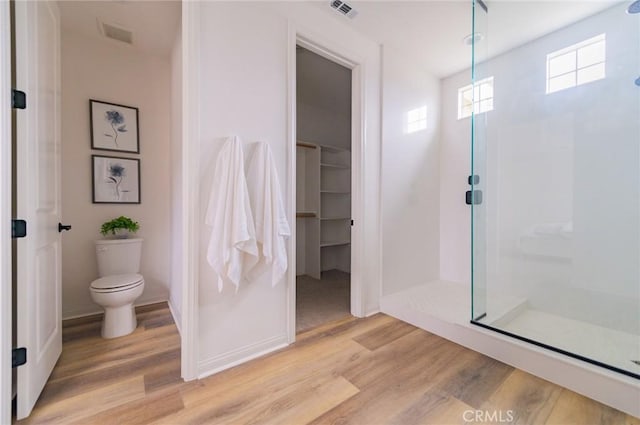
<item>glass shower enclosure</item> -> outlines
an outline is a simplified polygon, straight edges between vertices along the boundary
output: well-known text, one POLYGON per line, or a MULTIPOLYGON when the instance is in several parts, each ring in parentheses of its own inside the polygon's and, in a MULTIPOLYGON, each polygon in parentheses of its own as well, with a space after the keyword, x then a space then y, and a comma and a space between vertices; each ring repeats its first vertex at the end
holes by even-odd
MULTIPOLYGON (((640 5, 628 1, 604 4, 597 11, 544 34, 531 42, 496 53, 491 46, 505 44, 490 32, 501 23, 492 21, 491 10, 480 0, 473 1, 472 75, 474 80, 471 152, 472 156, 467 199, 472 211, 472 323, 636 378, 640 379, 640 15, 640 5)), ((531 2, 513 2, 512 13, 525 13, 531 2)))

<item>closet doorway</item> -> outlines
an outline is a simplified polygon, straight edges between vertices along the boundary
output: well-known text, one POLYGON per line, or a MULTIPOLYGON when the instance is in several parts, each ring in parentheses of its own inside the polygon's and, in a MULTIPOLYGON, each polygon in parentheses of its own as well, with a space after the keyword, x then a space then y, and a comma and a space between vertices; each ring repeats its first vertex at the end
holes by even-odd
POLYGON ((300 333, 329 322, 351 316, 351 244, 352 206, 352 70, 298 45, 296 49, 296 280, 296 333, 300 333))

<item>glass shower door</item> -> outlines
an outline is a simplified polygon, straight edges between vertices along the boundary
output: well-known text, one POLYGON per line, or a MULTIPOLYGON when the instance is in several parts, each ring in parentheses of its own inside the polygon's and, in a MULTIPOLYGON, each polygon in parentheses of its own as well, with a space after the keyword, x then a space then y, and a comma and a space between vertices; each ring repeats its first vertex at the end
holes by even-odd
MULTIPOLYGON (((471 44, 472 58, 472 67, 471 71, 472 83, 470 100, 472 109, 471 120, 472 124, 471 137, 471 172, 468 178, 469 190, 466 194, 466 203, 471 207, 471 290, 471 320, 479 321, 487 316, 487 244, 486 232, 487 214, 486 183, 487 113, 481 112, 490 107, 487 103, 489 86, 481 83, 490 77, 487 60, 488 56, 488 8, 482 0, 472 0, 472 31, 469 40, 471 44)), ((493 95, 491 92, 491 103, 493 95)))
MULTIPOLYGON (((473 5, 473 32, 483 34, 474 38, 472 72, 475 86, 491 81, 491 109, 484 90, 474 86, 474 110, 471 141, 472 291, 472 322, 479 325, 640 380, 640 81, 640 9, 629 2, 591 4, 590 10, 528 42, 495 52, 489 47, 490 15, 478 0, 473 5)), ((550 16, 562 2, 539 2, 537 6, 550 16)), ((527 14, 526 2, 509 4, 514 17, 527 14)), ((508 44, 493 37, 492 46, 508 44)))

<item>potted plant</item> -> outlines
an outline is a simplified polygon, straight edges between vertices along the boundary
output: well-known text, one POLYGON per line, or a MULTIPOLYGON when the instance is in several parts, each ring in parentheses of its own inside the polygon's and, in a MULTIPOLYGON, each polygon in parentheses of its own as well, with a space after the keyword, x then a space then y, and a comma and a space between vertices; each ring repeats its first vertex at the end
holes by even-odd
POLYGON ((130 217, 120 216, 102 224, 100 232, 105 237, 109 234, 111 234, 113 238, 120 239, 128 238, 129 234, 137 232, 139 228, 138 222, 132 220, 130 217))

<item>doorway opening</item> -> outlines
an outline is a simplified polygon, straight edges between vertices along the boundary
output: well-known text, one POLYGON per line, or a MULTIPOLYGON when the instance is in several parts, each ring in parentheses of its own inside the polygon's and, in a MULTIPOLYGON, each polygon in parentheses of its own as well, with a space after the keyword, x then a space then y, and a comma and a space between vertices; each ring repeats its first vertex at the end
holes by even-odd
POLYGON ((315 53, 297 44, 296 49, 296 280, 296 333, 301 333, 325 323, 351 316, 351 285, 352 163, 352 70, 315 53))

